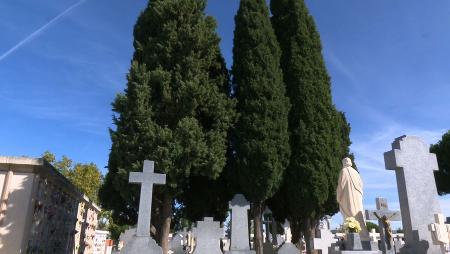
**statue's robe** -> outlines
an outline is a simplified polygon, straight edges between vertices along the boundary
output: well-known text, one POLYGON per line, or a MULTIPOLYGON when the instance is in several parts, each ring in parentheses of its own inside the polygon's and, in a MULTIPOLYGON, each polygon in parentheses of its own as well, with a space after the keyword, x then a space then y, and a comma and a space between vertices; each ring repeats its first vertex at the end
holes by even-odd
POLYGON ((365 223, 363 205, 363 183, 361 178, 358 172, 349 165, 346 165, 340 172, 338 184, 336 192, 337 196, 337 200, 339 204, 340 211, 344 218, 344 220, 349 217, 353 217, 360 223, 361 229, 360 235, 362 240, 366 241, 370 240, 368 231, 365 223))

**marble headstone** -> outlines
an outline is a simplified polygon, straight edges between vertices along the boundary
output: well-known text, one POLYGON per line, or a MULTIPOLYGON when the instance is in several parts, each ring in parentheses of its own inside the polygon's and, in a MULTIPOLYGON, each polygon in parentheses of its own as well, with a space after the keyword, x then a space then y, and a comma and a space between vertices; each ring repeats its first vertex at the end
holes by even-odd
POLYGON ((251 208, 249 203, 242 194, 236 194, 229 204, 231 211, 231 235, 230 250, 225 253, 232 254, 254 253, 256 252, 250 249, 249 235, 248 218, 248 210, 251 208))
POLYGON ((428 229, 428 225, 434 223, 434 215, 441 212, 434 175, 434 171, 438 171, 438 166, 435 154, 430 153, 430 147, 417 137, 411 136, 403 136, 398 138, 393 142, 391 151, 385 153, 384 156, 386 169, 395 170, 403 225, 405 238, 405 245, 402 249, 402 253, 440 253, 441 247, 433 243, 431 234, 428 229))
POLYGON ((319 230, 320 233, 319 238, 314 238, 313 241, 313 249, 316 250, 321 250, 321 254, 328 254, 328 251, 331 246, 338 241, 338 240, 330 230, 325 228, 319 230))
POLYGON ((176 233, 173 237, 171 242, 170 244, 171 248, 170 248, 173 253, 174 254, 185 254, 184 248, 185 242, 185 238, 182 234, 176 233))
POLYGON ((278 251, 278 254, 299 254, 300 252, 300 250, 291 242, 292 240, 292 236, 291 232, 290 225, 289 221, 286 220, 284 224, 285 238, 286 240, 284 244, 282 245, 278 251))
POLYGON ((203 221, 197 222, 197 227, 193 229, 193 233, 196 239, 196 245, 195 249, 194 254, 222 254, 220 247, 221 238, 224 238, 224 233, 223 228, 220 227, 220 222, 214 221, 212 217, 205 217, 203 221))
POLYGON ((161 254, 162 250, 160 246, 159 247, 150 235, 150 227, 151 215, 152 199, 153 185, 160 184, 165 184, 166 180, 166 174, 158 174, 154 173, 154 162, 146 160, 144 162, 143 172, 130 172, 129 179, 129 183, 136 183, 141 185, 141 189, 139 205, 138 222, 136 232, 129 240, 121 251, 122 254, 134 254, 138 253, 143 254, 161 254))

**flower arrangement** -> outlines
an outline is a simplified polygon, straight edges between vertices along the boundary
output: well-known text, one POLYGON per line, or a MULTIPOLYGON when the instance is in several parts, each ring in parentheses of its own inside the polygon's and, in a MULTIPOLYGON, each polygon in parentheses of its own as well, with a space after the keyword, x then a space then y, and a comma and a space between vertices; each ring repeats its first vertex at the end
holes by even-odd
POLYGON ((359 222, 353 217, 347 217, 345 221, 343 226, 344 226, 345 231, 349 233, 357 233, 361 232, 361 227, 359 222))

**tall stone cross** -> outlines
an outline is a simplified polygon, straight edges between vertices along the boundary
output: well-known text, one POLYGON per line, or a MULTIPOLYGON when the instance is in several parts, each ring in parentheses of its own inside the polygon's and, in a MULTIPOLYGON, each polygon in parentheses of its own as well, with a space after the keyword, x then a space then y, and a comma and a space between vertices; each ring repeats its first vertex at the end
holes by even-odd
POLYGON ((443 254, 449 253, 450 251, 450 245, 449 247, 450 241, 450 225, 446 224, 445 225, 445 220, 443 214, 435 214, 435 219, 436 223, 430 224, 429 227, 430 231, 432 231, 433 237, 432 236, 433 239, 436 243, 441 245, 441 250, 443 254))
POLYGON ((389 210, 388 205, 387 199, 379 197, 376 200, 376 206, 377 210, 366 210, 366 220, 376 220, 378 221, 381 243, 381 249, 384 254, 391 253, 396 253, 393 245, 392 230, 390 227, 390 221, 401 221, 401 215, 400 211, 393 211, 389 210), (385 233, 391 234, 390 236, 385 233))
POLYGON ((434 214, 441 213, 434 176, 434 171, 438 170, 436 155, 429 152, 430 147, 424 143, 421 139, 411 136, 403 136, 396 139, 392 145, 392 150, 384 154, 385 164, 386 169, 391 170, 395 170, 402 218, 402 222, 405 232, 405 245, 402 249, 402 252, 417 253, 440 253, 440 246, 433 243, 430 233, 428 229, 428 225, 433 223, 434 214))
POLYGON ((230 203, 231 215, 231 240, 230 251, 241 251, 250 250, 249 238, 248 219, 248 210, 251 208, 249 203, 242 194, 236 194, 230 203))
POLYGON ((136 236, 150 236, 152 199, 153 185, 159 184, 161 185, 166 183, 166 174, 158 174, 154 173, 154 162, 146 160, 144 162, 143 172, 130 172, 129 179, 129 183, 136 183, 141 184, 141 188, 139 206, 138 222, 137 227, 136 236))

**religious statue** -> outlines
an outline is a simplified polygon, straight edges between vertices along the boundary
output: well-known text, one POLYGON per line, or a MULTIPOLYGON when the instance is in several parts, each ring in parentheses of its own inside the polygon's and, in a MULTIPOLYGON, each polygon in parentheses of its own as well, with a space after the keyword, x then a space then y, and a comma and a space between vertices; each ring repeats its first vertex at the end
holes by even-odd
POLYGON ((374 214, 378 219, 378 220, 382 222, 384 229, 385 236, 385 240, 387 245, 387 249, 390 250, 391 250, 392 246, 393 233, 391 227, 390 219, 394 216, 397 214, 395 214, 389 218, 388 219, 386 215, 380 217, 375 211, 374 214))
POLYGON ((365 223, 363 212, 363 183, 361 178, 359 174, 352 166, 352 162, 350 158, 344 158, 342 162, 343 163, 343 167, 340 173, 336 192, 337 194, 337 201, 339 204, 340 211, 344 218, 344 220, 349 217, 354 217, 360 224, 362 230, 361 233, 361 240, 369 240, 369 235, 365 223))

